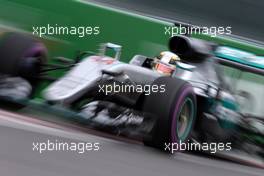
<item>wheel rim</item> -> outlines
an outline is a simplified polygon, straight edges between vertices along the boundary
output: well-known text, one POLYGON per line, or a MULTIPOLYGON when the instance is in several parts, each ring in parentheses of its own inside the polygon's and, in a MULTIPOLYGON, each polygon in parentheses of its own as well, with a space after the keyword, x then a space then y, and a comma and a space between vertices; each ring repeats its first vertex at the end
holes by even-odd
POLYGON ((176 133, 178 137, 181 141, 184 141, 187 137, 191 128, 192 123, 194 114, 194 106, 192 100, 189 98, 187 98, 184 102, 182 106, 181 107, 180 112, 177 119, 176 133))

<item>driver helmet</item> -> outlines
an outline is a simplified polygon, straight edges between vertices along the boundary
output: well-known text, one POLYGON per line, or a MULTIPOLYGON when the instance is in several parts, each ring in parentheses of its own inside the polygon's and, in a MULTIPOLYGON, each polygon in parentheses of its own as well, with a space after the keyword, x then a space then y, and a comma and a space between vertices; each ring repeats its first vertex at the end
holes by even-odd
POLYGON ((180 59, 179 56, 169 51, 163 51, 165 52, 161 52, 159 56, 156 57, 156 62, 152 68, 160 73, 167 75, 171 75, 176 69, 176 63, 181 60, 180 59))

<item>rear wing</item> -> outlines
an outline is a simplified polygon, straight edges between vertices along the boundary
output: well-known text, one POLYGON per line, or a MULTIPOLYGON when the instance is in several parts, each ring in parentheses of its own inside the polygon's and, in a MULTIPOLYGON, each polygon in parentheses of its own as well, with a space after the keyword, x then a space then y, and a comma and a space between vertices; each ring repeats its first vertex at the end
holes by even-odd
POLYGON ((233 67, 244 71, 262 75, 264 76, 264 56, 258 56, 252 53, 240 50, 230 47, 220 46, 219 48, 218 46, 214 53, 217 56, 218 60, 219 63, 224 65, 233 67))

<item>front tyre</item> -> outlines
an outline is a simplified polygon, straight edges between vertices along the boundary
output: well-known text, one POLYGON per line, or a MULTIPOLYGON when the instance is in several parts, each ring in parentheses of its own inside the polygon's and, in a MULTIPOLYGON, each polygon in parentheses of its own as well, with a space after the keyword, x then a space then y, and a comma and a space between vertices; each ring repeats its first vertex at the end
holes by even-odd
POLYGON ((196 100, 196 95, 194 94, 193 87, 187 82, 183 80, 177 78, 167 77, 161 77, 153 82, 153 85, 159 85, 157 86, 165 85, 165 92, 153 93, 148 96, 146 96, 143 105, 143 111, 147 113, 156 119, 156 126, 152 129, 150 137, 144 139, 144 144, 150 146, 164 150, 166 145, 170 143, 177 144, 186 142, 190 135, 195 121, 197 105, 196 100))
POLYGON ((47 62, 47 50, 45 46, 39 41, 28 35, 18 33, 14 33, 10 32, 11 33, 6 33, 1 36, 0 41, 0 73, 7 75, 11 77, 21 77, 30 82, 30 84, 34 87, 38 80, 39 75, 40 77, 41 66, 47 62))

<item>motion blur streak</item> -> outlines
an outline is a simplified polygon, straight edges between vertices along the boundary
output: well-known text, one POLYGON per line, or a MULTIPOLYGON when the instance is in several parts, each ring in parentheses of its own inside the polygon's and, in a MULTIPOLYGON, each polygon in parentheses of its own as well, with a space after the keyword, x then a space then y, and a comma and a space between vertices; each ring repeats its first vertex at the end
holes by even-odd
POLYGON ((165 175, 175 175, 176 172, 180 175, 196 176, 213 175, 217 176, 224 175, 237 176, 262 175, 263 170, 248 167, 216 160, 180 153, 171 157, 167 155, 145 147, 136 144, 124 143, 120 141, 112 140, 87 134, 70 129, 66 130, 57 129, 32 123, 24 117, 24 121, 14 119, 17 115, 10 113, 0 112, 0 139, 1 143, 0 158, 0 167, 2 175, 19 175, 24 176, 33 175, 44 176, 48 175, 53 176, 58 176, 87 175, 89 171, 89 175, 138 175, 165 175), (98 142, 102 145, 100 152, 91 152, 81 155, 74 152, 49 152, 44 154, 40 154, 32 151, 32 142, 35 140, 61 140, 71 142, 98 142))
POLYGON ((232 34, 252 39, 263 42, 264 38, 263 29, 264 31, 263 15, 264 1, 250 0, 236 0, 232 1, 224 0, 220 1, 202 0, 198 1, 192 0, 187 1, 185 0, 162 0, 164 1, 156 0, 110 0, 86 0, 89 1, 109 5, 143 13, 168 19, 172 20, 176 20, 201 26, 232 26, 232 34))

